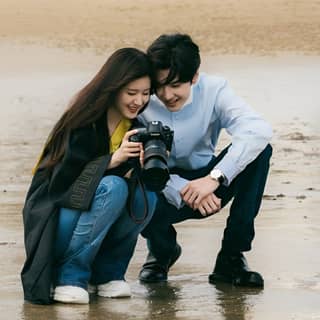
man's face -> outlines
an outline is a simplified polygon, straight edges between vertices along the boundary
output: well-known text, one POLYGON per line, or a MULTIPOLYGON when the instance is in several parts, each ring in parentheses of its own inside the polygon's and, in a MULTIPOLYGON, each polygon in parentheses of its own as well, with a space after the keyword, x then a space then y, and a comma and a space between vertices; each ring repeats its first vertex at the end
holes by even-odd
POLYGON ((178 111, 182 108, 188 99, 190 94, 192 84, 195 83, 198 77, 198 72, 190 82, 183 82, 185 83, 180 82, 176 79, 167 84, 162 84, 165 83, 169 73, 169 69, 168 69, 158 71, 157 76, 157 83, 159 84, 156 89, 156 94, 158 98, 162 101, 169 111, 173 112, 178 111))

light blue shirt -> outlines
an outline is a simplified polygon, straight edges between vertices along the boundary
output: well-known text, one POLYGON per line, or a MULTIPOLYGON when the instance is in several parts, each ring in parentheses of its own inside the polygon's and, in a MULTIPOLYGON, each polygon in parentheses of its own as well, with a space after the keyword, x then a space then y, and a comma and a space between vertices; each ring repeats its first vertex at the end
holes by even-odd
MULTIPOLYGON (((250 108, 246 102, 235 94, 225 79, 201 73, 196 83, 192 85, 190 97, 182 108, 176 112, 170 112, 156 96, 152 96, 149 104, 145 111, 138 118, 145 124, 149 121, 157 120, 170 127, 174 132, 174 140, 169 159, 169 168, 177 167, 187 170, 199 169, 207 165, 214 155, 217 142, 221 130, 225 129, 230 136, 232 144, 225 156, 215 167, 223 172, 227 180, 226 184, 229 185, 238 174, 261 153, 272 138, 272 130, 269 124, 250 108)), ((180 191, 189 181, 176 175, 171 175, 166 187, 163 192, 169 202, 179 208, 182 204, 180 195, 180 191)))

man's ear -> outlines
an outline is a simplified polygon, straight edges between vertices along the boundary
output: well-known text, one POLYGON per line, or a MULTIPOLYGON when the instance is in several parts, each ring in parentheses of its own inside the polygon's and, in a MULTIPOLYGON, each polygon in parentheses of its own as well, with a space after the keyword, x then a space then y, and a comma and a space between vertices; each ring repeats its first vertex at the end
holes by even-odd
POLYGON ((193 77, 191 83, 192 85, 196 83, 198 79, 199 75, 199 68, 193 77))

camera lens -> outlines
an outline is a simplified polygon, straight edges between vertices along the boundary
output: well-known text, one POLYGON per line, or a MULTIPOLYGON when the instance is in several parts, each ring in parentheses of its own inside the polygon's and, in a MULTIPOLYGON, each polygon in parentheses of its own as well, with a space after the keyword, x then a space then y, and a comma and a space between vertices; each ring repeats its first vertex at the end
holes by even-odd
POLYGON ((144 156, 144 160, 143 179, 148 189, 152 191, 159 191, 163 189, 165 185, 169 178, 169 171, 167 165, 167 157, 166 144, 161 140, 153 139, 146 142, 144 150, 145 152, 144 156))
POLYGON ((164 163, 162 159, 156 158, 151 158, 150 160, 146 162, 144 167, 143 174, 143 181, 144 181, 147 188, 152 191, 158 191, 162 190, 165 186, 169 178, 169 172, 166 163, 164 163))

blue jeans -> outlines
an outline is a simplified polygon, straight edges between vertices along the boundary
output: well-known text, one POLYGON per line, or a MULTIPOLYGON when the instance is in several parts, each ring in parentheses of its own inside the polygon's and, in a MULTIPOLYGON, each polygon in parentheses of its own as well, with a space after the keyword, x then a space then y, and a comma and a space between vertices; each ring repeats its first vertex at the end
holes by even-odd
MULTIPOLYGON (((148 203, 148 212, 147 217, 142 223, 138 224, 131 218, 126 208, 129 193, 127 183, 123 178, 116 176, 105 176, 101 180, 94 197, 90 210, 85 212, 65 208, 61 208, 57 230, 56 247, 55 253, 57 262, 56 273, 56 286, 69 285, 78 286, 86 289, 89 281, 94 284, 101 284, 113 280, 123 280, 130 260, 133 255, 138 235, 151 219, 156 205, 156 195, 152 192, 146 192, 148 203)), ((141 191, 138 187, 134 195, 133 212, 137 218, 142 218, 145 207, 141 191)))

